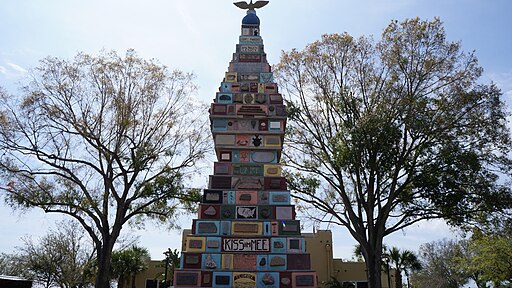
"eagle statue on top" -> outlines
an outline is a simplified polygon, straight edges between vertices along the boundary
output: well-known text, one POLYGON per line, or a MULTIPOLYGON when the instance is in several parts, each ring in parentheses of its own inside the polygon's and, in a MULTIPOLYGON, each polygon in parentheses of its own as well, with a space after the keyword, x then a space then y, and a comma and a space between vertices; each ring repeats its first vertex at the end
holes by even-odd
POLYGON ((268 4, 270 2, 268 1, 256 1, 254 4, 252 0, 250 2, 250 4, 244 1, 232 3, 236 6, 242 9, 254 10, 255 9, 261 8, 268 4))

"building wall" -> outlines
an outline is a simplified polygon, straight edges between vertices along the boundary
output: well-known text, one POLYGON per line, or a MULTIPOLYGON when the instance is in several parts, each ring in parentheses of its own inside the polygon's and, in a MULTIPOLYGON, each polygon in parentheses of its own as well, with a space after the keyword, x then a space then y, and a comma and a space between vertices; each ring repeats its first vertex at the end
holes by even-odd
POLYGON ((8 276, 0 275, 0 287, 11 288, 31 288, 33 283, 31 280, 26 280, 18 277, 12 276, 8 276))
MULTIPOLYGON (((155 288, 162 287, 157 284, 164 280, 165 266, 165 262, 162 260, 149 260, 148 263, 148 269, 140 273, 136 276, 135 283, 135 288, 151 288, 149 287, 155 288), (155 281, 154 286, 146 286, 146 282, 148 279, 150 282, 155 281)), ((173 276, 170 274, 168 274, 168 280, 173 276)), ((130 282, 126 288, 131 288, 131 284, 130 282)), ((147 284, 152 284, 151 282, 147 284)))
MULTIPOLYGON (((367 282, 366 267, 364 262, 347 262, 340 259, 334 259, 332 249, 332 234, 330 230, 319 230, 314 233, 303 233, 306 241, 306 250, 310 253, 311 257, 312 268, 317 272, 319 287, 326 287, 325 284, 333 277, 342 282, 367 282)), ((387 278, 387 273, 382 273, 382 288, 389 288, 387 278)), ((391 287, 395 287, 394 282, 394 273, 391 272, 390 279, 391 287)))
POLYGON ((332 251, 332 234, 330 230, 321 230, 316 233, 303 233, 306 244, 306 251, 310 253, 311 267, 317 272, 318 282, 320 287, 323 287, 322 284, 327 282, 333 274, 334 270, 334 261, 332 251))

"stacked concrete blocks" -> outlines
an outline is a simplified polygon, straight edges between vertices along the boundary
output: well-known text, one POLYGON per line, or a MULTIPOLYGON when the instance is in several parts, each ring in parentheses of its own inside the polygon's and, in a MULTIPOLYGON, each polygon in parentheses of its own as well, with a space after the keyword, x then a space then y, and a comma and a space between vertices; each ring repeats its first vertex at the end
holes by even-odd
POLYGON ((181 269, 175 272, 175 287, 225 287, 290 288, 294 287, 309 288, 316 287, 316 274, 312 271, 309 254, 305 250, 305 242, 301 235, 300 222, 295 219, 295 207, 291 203, 286 181, 281 175, 280 161, 286 124, 286 109, 266 57, 258 20, 254 10, 250 10, 242 22, 241 35, 231 62, 210 109, 211 129, 218 161, 214 163, 214 172, 209 179, 209 190, 205 188, 197 219, 193 220, 192 234, 186 236, 185 250, 181 258, 181 269))

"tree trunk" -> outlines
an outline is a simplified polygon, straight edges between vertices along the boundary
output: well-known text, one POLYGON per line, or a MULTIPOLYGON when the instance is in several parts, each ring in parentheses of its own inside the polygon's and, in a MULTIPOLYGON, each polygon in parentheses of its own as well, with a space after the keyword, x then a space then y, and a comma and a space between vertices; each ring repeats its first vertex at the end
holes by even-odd
POLYGON ((116 241, 108 241, 113 240, 109 236, 103 238, 107 238, 107 240, 104 239, 101 246, 97 247, 98 265, 98 269, 95 284, 95 288, 110 288, 110 281, 111 259, 112 255, 113 243, 109 243, 116 241))
POLYGON ((381 260, 376 257, 380 257, 380 253, 371 253, 374 255, 368 255, 367 259, 366 260, 366 264, 368 280, 368 287, 371 288, 382 288, 381 277, 381 260))
POLYGON ((118 281, 117 288, 124 288, 125 286, 125 278, 124 276, 120 276, 118 279, 118 281))
MULTIPOLYGON (((96 277, 95 286, 95 288, 110 288, 109 272, 110 268, 110 261, 109 257, 106 257, 106 255, 101 255, 103 256, 98 257, 98 269, 96 277)), ((101 252, 103 254, 104 254, 102 250, 101 252)))
POLYGON ((395 269, 395 287, 398 288, 403 288, 402 283, 402 274, 400 270, 399 269, 395 269))

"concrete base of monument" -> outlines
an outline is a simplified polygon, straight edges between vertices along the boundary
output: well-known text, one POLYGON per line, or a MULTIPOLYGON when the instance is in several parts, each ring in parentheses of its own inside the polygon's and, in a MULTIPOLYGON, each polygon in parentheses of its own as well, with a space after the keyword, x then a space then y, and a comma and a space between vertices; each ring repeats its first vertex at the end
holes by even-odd
MULTIPOLYGON (((333 258, 332 253, 332 235, 330 230, 319 230, 314 233, 302 233, 303 239, 305 239, 304 250, 309 252, 310 258, 311 271, 316 271, 317 287, 326 287, 326 283, 333 278, 341 282, 349 282, 354 288, 367 287, 367 281, 364 262, 352 262, 333 258)), ((258 281, 266 285, 265 287, 291 287, 293 286, 276 285, 277 274, 289 271, 271 271, 265 266, 270 264, 268 258, 258 254, 256 260, 258 267, 263 270, 248 272, 249 275, 256 273, 256 282, 252 284, 251 277, 238 276, 239 282, 247 282, 239 285, 245 287, 256 287, 258 281), (273 280, 275 284, 270 284, 273 280)), ((136 287, 159 288, 164 288, 163 282, 165 273, 165 261, 161 260, 153 260, 148 263, 148 269, 138 274, 135 280, 136 287)), ((213 284, 213 271, 206 271, 203 274, 200 270, 190 271, 185 271, 177 269, 175 270, 193 274, 191 281, 195 279, 200 280, 203 287, 210 287, 205 282, 213 284)), ((383 288, 389 288, 387 285, 387 275, 383 273, 382 278, 383 288)), ((391 287, 394 287, 394 271, 390 270, 390 277, 391 287)), ((196 249, 210 249, 207 243, 204 244, 200 243, 196 249)), ((229 278, 233 280, 233 273, 230 277, 224 277, 219 279, 221 283, 229 278)), ((191 233, 191 230, 183 230, 183 238, 191 233)), ((180 250, 185 251, 186 241, 183 241, 183 246, 180 250)), ((220 244, 220 240, 216 243, 212 243, 214 248, 220 244)), ((168 281, 172 278, 169 269, 168 276, 168 281)), ((223 269, 232 269, 233 265, 223 269)), ((242 272, 236 273, 248 274, 242 272)), ((221 275, 228 276, 224 274, 218 274, 221 275)), ((128 287, 132 287, 130 283, 128 287)), ((299 278, 299 281, 304 280, 299 278)))
POLYGON ((317 287, 316 283, 317 281, 315 272, 310 271, 292 272, 288 271, 284 272, 275 272, 267 271, 263 272, 245 271, 231 271, 227 272, 223 271, 176 271, 174 279, 174 287, 208 287, 229 288, 233 287, 246 288, 254 287, 255 288, 267 288, 274 287, 293 288, 297 287, 306 288, 313 288, 317 287))

